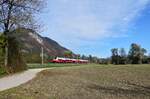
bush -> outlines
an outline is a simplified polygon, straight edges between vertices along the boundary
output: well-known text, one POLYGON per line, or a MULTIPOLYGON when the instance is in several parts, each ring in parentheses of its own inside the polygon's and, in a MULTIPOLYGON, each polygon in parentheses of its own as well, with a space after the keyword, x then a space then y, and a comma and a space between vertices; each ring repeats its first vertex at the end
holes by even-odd
POLYGON ((25 70, 27 69, 27 66, 23 59, 20 45, 16 38, 14 37, 9 37, 8 42, 8 66, 6 68, 7 73, 13 73, 25 70))
POLYGON ((1 65, 0 68, 0 76, 6 74, 6 72, 4 68, 3 69, 1 65))

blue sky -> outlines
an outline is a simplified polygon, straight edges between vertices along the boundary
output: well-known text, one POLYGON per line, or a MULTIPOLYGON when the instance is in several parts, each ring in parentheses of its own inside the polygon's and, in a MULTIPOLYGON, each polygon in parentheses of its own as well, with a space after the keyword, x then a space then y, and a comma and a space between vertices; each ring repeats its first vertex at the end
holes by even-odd
POLYGON ((44 12, 40 17, 42 22, 43 22, 42 35, 45 36, 50 37, 50 38, 55 40, 62 45, 76 53, 88 55, 91 54, 95 56, 103 57, 107 57, 111 55, 110 50, 112 48, 116 48, 114 47, 120 48, 124 48, 128 51, 129 47, 131 43, 137 43, 141 45, 145 48, 150 52, 150 44, 149 46, 150 38, 150 0, 48 0, 46 8, 44 12))

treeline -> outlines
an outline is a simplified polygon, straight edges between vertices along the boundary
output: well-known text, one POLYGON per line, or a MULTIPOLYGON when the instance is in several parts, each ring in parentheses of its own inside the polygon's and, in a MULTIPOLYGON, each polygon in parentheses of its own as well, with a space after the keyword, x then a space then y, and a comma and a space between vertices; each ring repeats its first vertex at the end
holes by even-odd
MULTIPOLYGON (((88 56, 86 55, 74 54, 73 52, 69 51, 65 51, 63 56, 58 56, 60 57, 72 58, 79 59, 89 60, 90 63, 103 64, 117 64, 115 65, 122 64, 149 64, 150 62, 150 55, 147 55, 147 51, 146 49, 141 47, 140 45, 133 43, 133 45, 132 43, 128 52, 123 48, 113 48, 109 51, 111 51, 111 56, 107 58, 100 58, 95 56, 89 55, 88 56)), ((31 52, 28 56, 27 54, 23 55, 25 60, 26 60, 27 63, 41 63, 41 58, 39 54, 40 53, 32 53, 31 55, 31 52)), ((44 55, 44 63, 47 63, 49 59, 50 60, 51 60, 57 57, 57 56, 49 56, 45 54, 44 55)))
POLYGON ((145 54, 147 53, 147 50, 146 49, 141 47, 140 45, 134 43, 132 44, 131 44, 128 54, 126 54, 126 52, 124 48, 118 49, 119 48, 115 48, 111 49, 112 54, 111 59, 111 63, 114 64, 146 64, 150 63, 150 56, 145 54))
POLYGON ((80 55, 80 59, 89 60, 89 63, 104 64, 110 64, 111 63, 111 59, 109 58, 100 58, 96 56, 88 55, 89 56, 85 55, 80 55))
POLYGON ((91 55, 87 56, 83 55, 79 58, 83 59, 88 59, 91 63, 106 64, 117 64, 115 65, 122 64, 149 64, 150 62, 150 55, 147 55, 147 51, 146 49, 141 47, 140 45, 133 43, 132 43, 130 47, 129 52, 125 52, 127 51, 123 48, 112 48, 111 51, 111 56, 107 58, 102 58, 94 57, 91 55))

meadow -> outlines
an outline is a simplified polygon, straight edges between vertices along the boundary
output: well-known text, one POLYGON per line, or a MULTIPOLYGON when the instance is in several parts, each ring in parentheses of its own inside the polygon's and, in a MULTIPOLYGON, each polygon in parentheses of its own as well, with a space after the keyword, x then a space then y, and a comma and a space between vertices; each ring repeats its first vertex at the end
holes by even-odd
MULTIPOLYGON (((46 64, 42 66, 45 67, 53 67, 53 69, 46 70, 41 72, 37 75, 37 77, 30 81, 15 88, 0 92, 0 99, 150 99, 150 65, 106 65, 86 64, 82 64, 84 65, 78 64, 50 64, 48 65, 46 64)), ((40 65, 36 64, 29 64, 27 65, 31 68, 41 68, 40 65)))

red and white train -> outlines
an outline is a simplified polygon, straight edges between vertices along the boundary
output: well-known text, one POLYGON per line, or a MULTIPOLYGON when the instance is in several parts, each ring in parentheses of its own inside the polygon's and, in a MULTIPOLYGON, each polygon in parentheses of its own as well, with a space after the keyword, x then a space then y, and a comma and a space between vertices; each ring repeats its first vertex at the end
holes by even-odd
POLYGON ((57 58, 49 61, 49 62, 54 63, 77 63, 86 64, 90 61, 87 60, 77 59, 66 58, 58 57, 57 58))

